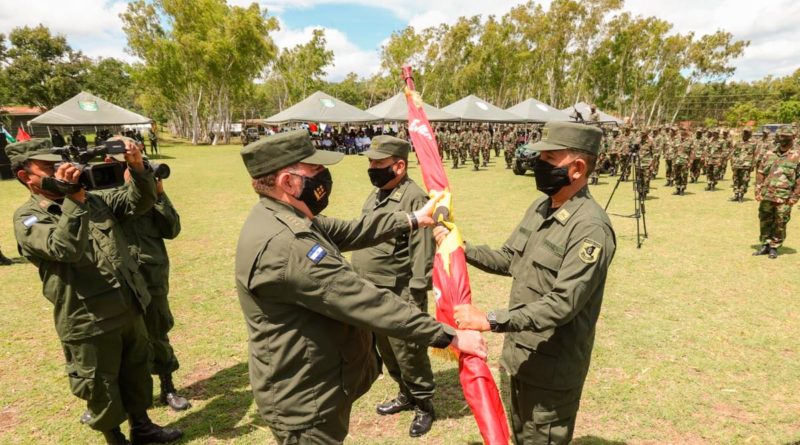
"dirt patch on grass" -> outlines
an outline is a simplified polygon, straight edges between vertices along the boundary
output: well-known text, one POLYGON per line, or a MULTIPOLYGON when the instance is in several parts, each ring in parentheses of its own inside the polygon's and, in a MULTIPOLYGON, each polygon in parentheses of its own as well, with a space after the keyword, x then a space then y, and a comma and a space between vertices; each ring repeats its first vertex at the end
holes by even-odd
POLYGON ((17 417, 18 412, 13 406, 8 406, 0 409, 0 433, 11 431, 15 425, 16 426, 18 422, 17 417))

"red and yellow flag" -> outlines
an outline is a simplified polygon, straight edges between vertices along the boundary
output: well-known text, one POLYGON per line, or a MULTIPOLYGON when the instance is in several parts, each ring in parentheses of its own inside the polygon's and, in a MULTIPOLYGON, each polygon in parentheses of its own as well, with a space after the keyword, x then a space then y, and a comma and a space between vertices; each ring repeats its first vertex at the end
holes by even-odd
MULTIPOLYGON (((449 229, 450 233, 438 247, 434 258, 433 277, 433 288, 436 301, 436 319, 455 327, 453 312, 454 305, 471 303, 471 291, 462 236, 456 224, 453 211, 451 190, 439 155, 434 133, 423 109, 421 97, 414 89, 410 66, 403 66, 403 78, 406 84, 405 92, 408 106, 408 132, 419 161, 424 182, 428 192, 444 191, 445 195, 433 216, 449 229)), ((460 381, 465 398, 471 409, 486 445, 508 444, 509 438, 508 424, 498 390, 493 377, 486 362, 480 358, 472 355, 460 354, 456 351, 458 356, 460 381)))

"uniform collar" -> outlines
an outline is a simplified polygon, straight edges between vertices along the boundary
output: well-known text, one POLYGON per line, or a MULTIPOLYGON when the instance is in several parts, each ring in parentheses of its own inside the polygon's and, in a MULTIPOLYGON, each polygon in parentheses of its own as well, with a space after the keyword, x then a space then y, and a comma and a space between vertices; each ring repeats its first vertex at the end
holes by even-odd
POLYGON ((385 199, 378 201, 377 198, 380 193, 380 189, 375 188, 374 192, 376 197, 376 207, 382 205, 388 200, 399 202, 402 198, 411 182, 410 178, 406 174, 406 177, 401 180, 395 188, 390 191, 385 199))
POLYGON ((537 210, 545 221, 552 219, 557 220, 563 227, 570 220, 586 200, 591 199, 588 186, 584 186, 573 196, 558 209, 549 216, 546 215, 551 202, 550 198, 545 199, 540 204, 537 210))
POLYGON ((308 229, 311 225, 311 221, 300 211, 287 203, 268 196, 262 196, 260 200, 261 204, 267 209, 276 213, 280 219, 290 226, 293 230, 308 229))

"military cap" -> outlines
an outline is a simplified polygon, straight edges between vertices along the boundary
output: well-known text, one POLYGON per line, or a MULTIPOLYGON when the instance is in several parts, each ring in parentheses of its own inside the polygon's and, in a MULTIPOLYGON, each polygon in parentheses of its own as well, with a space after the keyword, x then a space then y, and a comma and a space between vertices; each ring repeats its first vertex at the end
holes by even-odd
POLYGON ((25 161, 32 160, 36 160, 52 162, 57 162, 62 160, 62 156, 51 153, 52 144, 49 138, 35 138, 28 141, 13 143, 5 147, 5 151, 10 160, 12 170, 17 170, 25 161))
POLYGON ((338 163, 344 157, 343 153, 315 149, 306 129, 300 129, 272 135, 249 144, 242 148, 240 153, 248 172, 252 178, 262 177, 275 172, 284 167, 300 162, 311 164, 328 165, 338 163))
POLYGON ((794 134, 793 130, 791 126, 785 125, 786 126, 782 126, 778 129, 777 134, 779 136, 794 136, 794 134))
POLYGON ((562 122, 552 122, 544 125, 542 132, 542 137, 540 141, 525 147, 537 151, 549 151, 569 149, 573 149, 582 151, 597 155, 599 151, 600 144, 602 136, 602 131, 595 126, 587 125, 578 123, 562 122))
POLYGON ((372 160, 379 160, 394 156, 407 160, 411 145, 405 140, 391 136, 381 135, 383 136, 376 136, 371 140, 370 149, 364 152, 365 156, 372 160))
POLYGON ((752 134, 753 130, 752 131, 752 127, 748 126, 745 126, 742 131, 745 133, 752 134))

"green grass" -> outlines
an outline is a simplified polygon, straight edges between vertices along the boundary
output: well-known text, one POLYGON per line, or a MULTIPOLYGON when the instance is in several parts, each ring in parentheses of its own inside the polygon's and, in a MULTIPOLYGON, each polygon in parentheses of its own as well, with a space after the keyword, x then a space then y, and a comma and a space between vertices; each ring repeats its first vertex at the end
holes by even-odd
MULTIPOLYGON (((641 250, 635 247, 635 220, 612 217, 619 243, 608 281, 592 363, 577 424, 577 444, 660 443, 789 443, 800 440, 799 304, 800 223, 793 219, 788 230, 788 241, 777 261, 750 255, 759 235, 756 202, 729 203, 729 180, 723 181, 718 192, 703 192, 703 184, 690 184, 687 197, 673 197, 661 174, 647 203, 647 222, 650 235, 641 250)), ((168 244, 172 260, 171 303, 177 322, 170 336, 182 365, 175 380, 194 405, 188 412, 177 414, 159 405, 150 412, 155 421, 185 429, 185 443, 272 443, 271 435, 256 414, 247 379, 245 326, 236 297, 233 274, 236 239, 246 215, 256 201, 236 146, 198 147, 171 144, 162 139, 161 150, 174 173, 165 186, 182 217, 183 234, 168 244)), ((77 423, 85 405, 70 394, 63 367, 63 355, 53 327, 51 305, 42 297, 36 269, 29 263, 0 268, 0 443, 99 443, 98 434, 77 423)), ((383 419, 374 413, 374 405, 393 396, 397 390, 390 378, 382 378, 354 407, 348 444, 462 444, 482 440, 459 389, 455 363, 433 358, 438 387, 435 405, 440 418, 423 441, 408 439, 410 412, 383 419)), ((454 189, 457 217, 467 240, 499 247, 538 194, 532 176, 514 176, 500 161, 477 173, 469 169, 447 170, 454 189)), ((335 184, 328 215, 354 218, 370 188, 364 157, 350 156, 333 168, 335 184)), ((27 197, 26 191, 15 181, 0 182, 0 245, 7 256, 16 256, 10 215, 27 197)), ((477 306, 487 309, 506 305, 511 281, 469 269, 477 306)), ((633 206, 630 183, 621 184, 610 210, 616 213, 631 213, 633 206)), ((490 364, 498 375, 502 336, 489 334, 490 364)), ((604 205, 616 179, 603 177, 592 193, 604 205)), ((412 162, 411 175, 419 180, 419 167, 412 162)))

